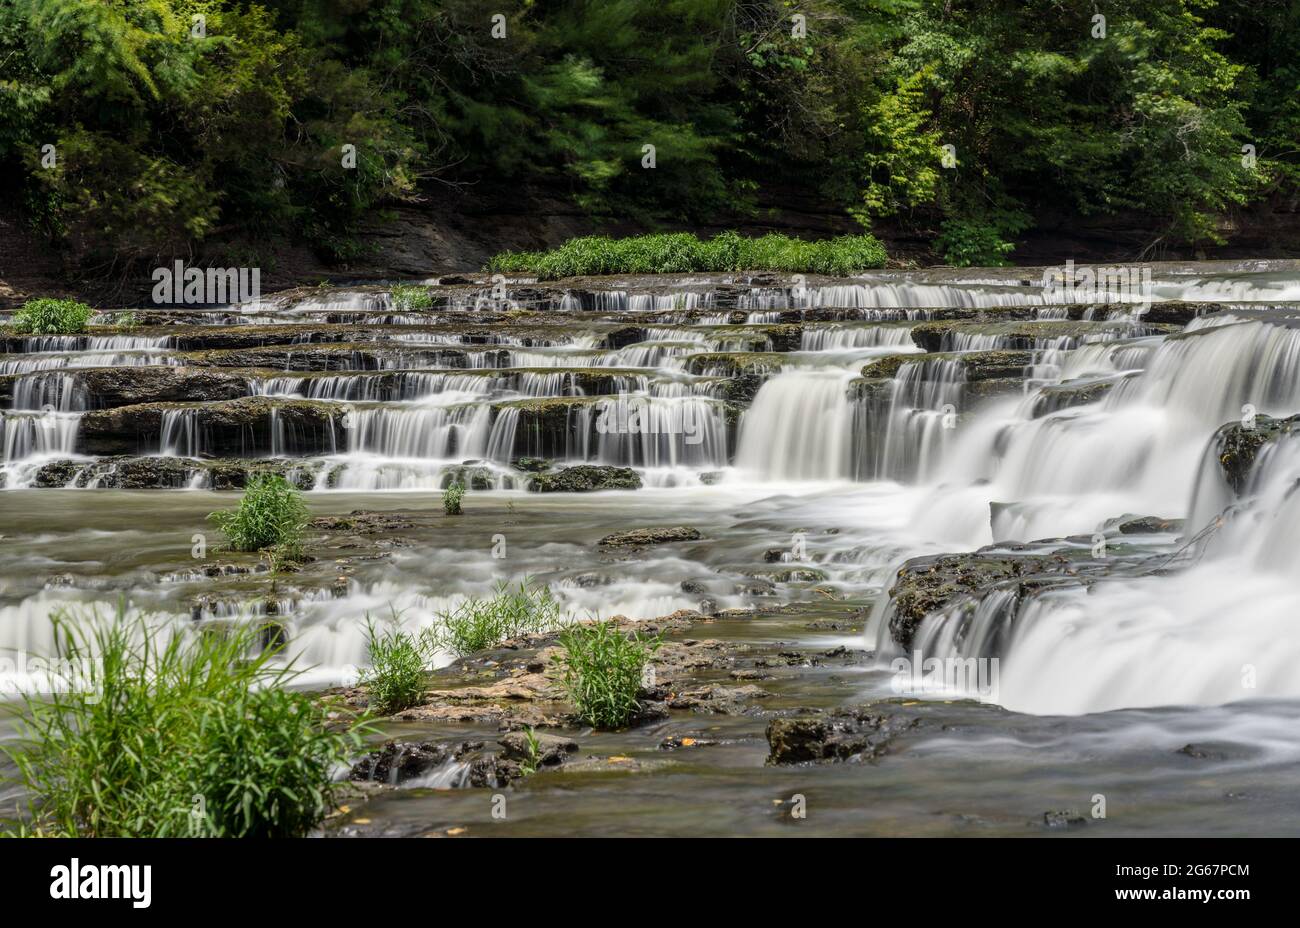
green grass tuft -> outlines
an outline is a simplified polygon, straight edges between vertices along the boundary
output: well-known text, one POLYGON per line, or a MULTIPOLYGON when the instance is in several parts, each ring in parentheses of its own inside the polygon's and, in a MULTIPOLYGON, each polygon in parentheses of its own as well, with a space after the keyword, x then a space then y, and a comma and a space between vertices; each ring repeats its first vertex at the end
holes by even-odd
POLYGON ((559 641, 567 653, 562 659, 564 670, 564 684, 581 720, 597 728, 615 729, 625 727, 639 709, 638 695, 641 688, 644 667, 661 644, 660 637, 643 638, 639 633, 627 635, 619 631, 611 621, 570 627, 560 634, 559 641))
POLYGON ((460 482, 454 482, 443 491, 443 500, 444 510, 447 515, 462 515, 462 502, 465 492, 465 485, 460 482))
POLYGON ((56 656, 84 667, 89 685, 72 691, 26 697, 19 710, 15 738, 0 746, 16 765, 15 783, 28 795, 26 816, 10 824, 10 834, 98 837, 179 836, 284 837, 305 835, 333 809, 336 796, 335 769, 358 751, 368 726, 353 717, 342 723, 326 716, 333 710, 290 688, 297 671, 270 664, 277 651, 257 648, 258 628, 193 632, 153 625, 145 618, 128 619, 120 606, 115 617, 55 615, 56 656))
POLYGON ((86 304, 70 300, 50 299, 39 299, 26 302, 14 315, 12 321, 13 328, 19 333, 35 335, 68 335, 84 333, 88 322, 93 315, 93 310, 86 304))
POLYGON ((428 287, 421 285, 394 285, 391 290, 391 294, 394 308, 399 311, 427 310, 433 308, 433 297, 428 287))
POLYGON ((538 634, 553 630, 563 624, 559 605, 547 587, 533 588, 526 577, 514 590, 503 582, 498 584, 493 596, 485 598, 471 597, 452 610, 439 613, 437 621, 428 631, 433 645, 454 655, 461 656, 495 646, 506 640, 525 634, 538 634))
POLYGON ((597 236, 571 239, 559 248, 545 252, 504 252, 492 258, 486 268, 489 272, 533 275, 542 279, 613 274, 644 274, 743 271, 772 271, 844 276, 885 265, 887 255, 882 244, 871 235, 850 235, 822 241, 803 241, 774 233, 750 239, 733 232, 725 232, 704 241, 689 233, 646 235, 619 239, 597 236))
POLYGON ((419 704, 423 699, 425 676, 434 650, 426 636, 409 634, 398 625, 398 615, 394 613, 391 627, 379 632, 367 615, 368 648, 371 666, 362 675, 360 683, 367 687, 371 706, 379 713, 389 715, 419 704))
POLYGON ((234 551, 249 552, 275 548, 277 561, 293 559, 297 554, 308 517, 308 511, 301 492, 280 475, 262 474, 251 478, 236 510, 212 512, 209 517, 226 536, 229 547, 234 551))

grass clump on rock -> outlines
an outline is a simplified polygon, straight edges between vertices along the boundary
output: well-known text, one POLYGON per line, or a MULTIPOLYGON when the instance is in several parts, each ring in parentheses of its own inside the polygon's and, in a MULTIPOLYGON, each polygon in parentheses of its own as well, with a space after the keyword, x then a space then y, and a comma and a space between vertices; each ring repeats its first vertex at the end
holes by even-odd
POLYGON ((342 722, 332 708, 288 687, 298 672, 273 663, 277 649, 259 649, 257 628, 195 631, 128 617, 121 606, 114 617, 55 615, 57 659, 76 669, 74 686, 24 698, 15 738, 1 747, 17 767, 13 779, 28 796, 27 813, 9 824, 9 834, 96 837, 300 837, 318 824, 335 806, 334 769, 358 750, 367 726, 353 716, 342 722))
POLYGON ((526 577, 513 590, 504 582, 498 583, 492 596, 483 598, 470 597, 454 609, 439 613, 438 620, 428 631, 434 646, 459 656, 495 646, 506 640, 526 634, 538 634, 553 630, 562 624, 560 606, 548 587, 533 588, 526 577))
POLYGON ((420 285, 395 285, 391 291, 392 300, 394 308, 400 311, 427 310, 433 307, 433 296, 427 287, 420 285))
POLYGON ((46 298, 27 301, 14 315, 11 323, 15 331, 22 334, 41 335, 70 335, 84 333, 93 311, 88 305, 76 301, 46 298))
POLYGON ((737 271, 771 271, 842 276, 885 265, 886 253, 882 244, 870 234, 852 235, 821 241, 806 241, 774 233, 749 239, 734 232, 724 232, 710 239, 700 239, 689 233, 656 234, 617 239, 600 236, 575 238, 548 252, 504 252, 493 257, 486 267, 489 272, 532 274, 542 279, 613 274, 654 274, 737 271))
POLYGON ((274 548, 280 559, 290 559, 299 551, 302 533, 307 521, 307 508, 301 492, 284 478, 274 474, 262 474, 251 478, 236 510, 212 512, 209 517, 226 536, 229 547, 234 551, 251 552, 274 548))
POLYGON ((611 622, 598 622, 567 628, 558 638, 567 653, 561 660, 564 668, 564 685, 582 721, 597 728, 614 729, 625 727, 639 710, 638 694, 642 686, 644 669, 661 643, 660 637, 643 638, 639 633, 625 635, 611 622))
POLYGON ((410 634, 398 625, 398 616, 394 613, 392 627, 379 631, 367 616, 368 649, 371 667, 363 673, 360 682, 368 688, 370 705, 381 714, 392 714, 419 704, 423 696, 425 675, 434 649, 426 636, 410 634))
POLYGON ((445 514, 450 515, 462 515, 462 502, 465 492, 465 485, 460 482, 452 482, 443 493, 443 502, 445 514))

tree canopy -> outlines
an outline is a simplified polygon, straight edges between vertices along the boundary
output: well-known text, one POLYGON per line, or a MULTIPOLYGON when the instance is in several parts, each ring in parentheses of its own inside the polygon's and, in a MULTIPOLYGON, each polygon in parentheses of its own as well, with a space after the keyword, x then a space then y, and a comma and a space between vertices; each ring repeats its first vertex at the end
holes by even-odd
POLYGON ((761 0, 0 0, 0 190, 82 264, 177 255, 237 224, 246 235, 300 235, 337 261, 360 254, 355 221, 377 205, 415 200, 432 185, 548 186, 594 217, 634 215, 649 224, 745 215, 772 177, 824 197, 867 227, 883 219, 935 230, 938 249, 956 263, 996 263, 1046 209, 1085 215, 1134 210, 1150 215, 1171 242, 1221 241, 1221 217, 1235 207, 1300 190, 1300 5, 1227 0, 761 0))

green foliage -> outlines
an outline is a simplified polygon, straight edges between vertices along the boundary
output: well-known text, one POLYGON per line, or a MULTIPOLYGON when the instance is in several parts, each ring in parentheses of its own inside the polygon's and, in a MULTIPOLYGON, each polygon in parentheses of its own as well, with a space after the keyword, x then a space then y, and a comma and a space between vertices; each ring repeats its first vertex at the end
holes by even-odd
POLYGON ((636 274, 758 270, 845 275, 884 265, 886 257, 883 246, 871 235, 845 236, 824 241, 810 242, 775 234, 750 239, 727 231, 704 241, 689 233, 646 235, 619 239, 588 237, 571 239, 559 248, 545 253, 503 253, 492 258, 486 269, 495 273, 534 274, 543 279, 604 274, 636 274))
POLYGON ((302 836, 334 807, 333 770, 359 748, 363 725, 327 719, 328 707, 288 688, 297 672, 273 665, 274 650, 256 650, 256 628, 194 632, 127 618, 121 608, 115 617, 55 615, 57 656, 86 669, 88 686, 25 699, 15 739, 0 746, 16 765, 15 780, 28 795, 29 811, 16 833, 92 837, 277 837, 302 836))
POLYGON ((394 308, 400 311, 427 310, 433 307, 433 296, 427 287, 419 285, 396 285, 391 289, 391 294, 394 308))
POLYGON ((436 648, 461 656, 495 646, 506 640, 527 634, 540 634, 557 628, 562 622, 560 607, 548 587, 534 588, 525 577, 514 590, 503 582, 497 585, 493 595, 485 598, 471 597, 452 610, 441 612, 429 630, 429 639, 436 648))
POLYGON ((262 474, 251 478, 236 510, 212 512, 209 517, 227 537, 231 550, 249 552, 276 547, 281 560, 297 552, 308 516, 306 505, 301 492, 281 476, 270 474, 262 474))
POLYGON ((443 500, 444 510, 447 515, 462 515, 462 501, 465 491, 465 485, 458 481, 450 484, 443 492, 443 500))
POLYGON ((525 776, 535 773, 540 766, 541 758, 540 742, 536 735, 534 728, 530 726, 525 731, 528 753, 527 759, 521 762, 521 769, 525 776))
POLYGON ((93 315, 93 310, 85 304, 76 301, 55 299, 38 299, 26 302, 12 317, 12 326, 16 332, 35 335, 68 335, 84 333, 89 320, 93 315))
POLYGON ((390 627, 378 632, 372 620, 367 616, 368 649, 371 667, 363 673, 360 683, 368 688, 370 704, 378 712, 387 715, 418 705, 423 699, 425 674, 432 656, 433 649, 426 636, 413 635, 400 628, 398 615, 394 613, 390 627))
POLYGON ((940 236, 936 239, 935 248, 944 258, 947 263, 955 267, 978 266, 1002 266, 1008 264, 1006 257, 1014 248, 1014 243, 1003 240, 995 226, 985 222, 963 219, 950 219, 943 224, 940 236))
POLYGON ((611 621, 571 626, 561 633, 559 640, 567 653, 562 659, 564 670, 564 684, 581 720, 597 728, 614 729, 625 727, 639 709, 638 695, 641 688, 643 669, 662 642, 660 637, 644 637, 637 633, 625 636, 611 621))
MULTIPOLYGON (((987 222, 991 212, 1024 216, 1134 212, 1155 220, 1154 233, 1173 243, 1221 241, 1236 208, 1300 191, 1300 6, 1247 0, 1114 0, 1106 5, 1107 35, 1094 37, 1093 6, 1036 0, 1013 4, 960 0, 573 0, 500 8, 488 0, 9 0, 0 3, 0 189, 81 268, 100 271, 181 255, 233 227, 261 241, 303 234, 327 260, 344 263, 369 257, 368 228, 392 205, 434 199, 446 186, 561 195, 591 217, 659 224, 743 222, 771 192, 823 195, 867 226, 885 216, 915 235, 950 221, 987 222), (497 11, 507 15, 507 39, 493 38, 489 24, 497 11), (190 17, 206 15, 207 37, 190 36, 190 17), (791 15, 806 16, 807 36, 793 35, 791 15), (940 163, 945 144, 956 149, 955 167, 940 163), (55 145, 57 164, 43 162, 45 144, 55 145)), ((667 241, 646 247, 637 263, 673 269, 689 263, 690 247, 667 241)), ((598 257, 573 254, 573 266, 600 265, 598 257)), ((1001 221, 994 223, 1004 241, 1019 233, 1001 221)))

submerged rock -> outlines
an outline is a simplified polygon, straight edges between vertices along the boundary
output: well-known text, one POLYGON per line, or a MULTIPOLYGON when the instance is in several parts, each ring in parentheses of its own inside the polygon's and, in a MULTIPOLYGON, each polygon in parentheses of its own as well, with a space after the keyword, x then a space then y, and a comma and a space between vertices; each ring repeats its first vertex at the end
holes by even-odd
POLYGON ((393 740, 386 743, 379 749, 370 753, 356 762, 350 771, 349 778, 355 781, 375 781, 396 784, 420 776, 452 759, 453 754, 447 745, 432 741, 416 742, 406 742, 393 740))
POLYGON ((916 728, 920 723, 920 719, 885 710, 878 706, 864 706, 771 720, 765 732, 770 748, 767 765, 781 765, 874 759, 884 754, 892 741, 900 734, 916 728))
POLYGON ((601 539, 598 544, 605 547, 639 547, 674 542, 699 540, 704 537, 698 529, 686 526, 674 526, 636 529, 608 535, 601 539))

